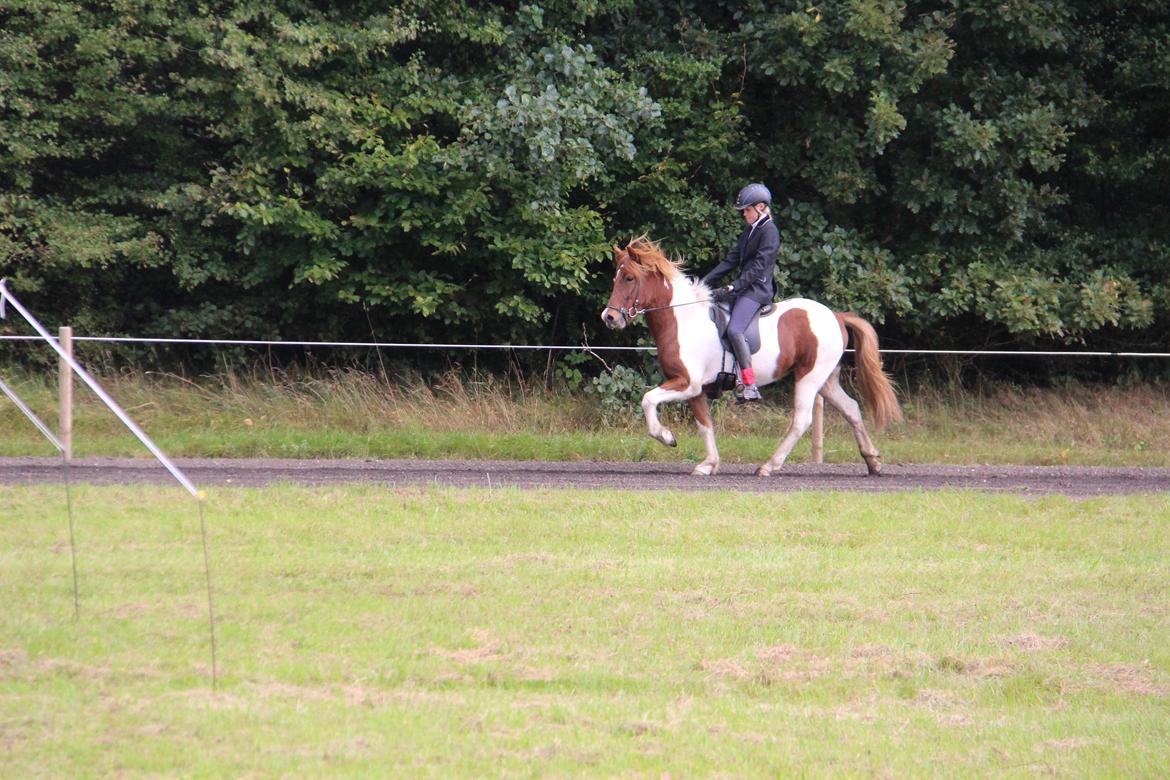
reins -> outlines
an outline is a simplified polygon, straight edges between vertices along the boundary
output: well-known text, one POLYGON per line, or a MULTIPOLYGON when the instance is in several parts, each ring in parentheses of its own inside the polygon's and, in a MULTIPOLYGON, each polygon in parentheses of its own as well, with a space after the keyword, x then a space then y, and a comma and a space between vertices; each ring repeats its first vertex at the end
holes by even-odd
MULTIPOLYGON (((694 301, 650 307, 638 307, 639 296, 636 291, 634 298, 634 303, 633 308, 627 309, 624 307, 616 308, 608 305, 604 308, 616 311, 624 317, 628 322, 632 322, 635 318, 645 313, 657 311, 704 303, 714 303, 709 299, 699 299, 694 301)), ((640 281, 637 289, 640 291, 640 281)))
POLYGON ((644 309, 637 309, 632 313, 631 318, 641 315, 645 315, 646 311, 660 311, 663 309, 676 309, 680 306, 692 306, 698 303, 712 303, 709 298, 708 301, 688 301, 685 303, 669 303, 664 306, 648 306, 644 309))
POLYGON ((693 301, 652 307, 637 308, 635 302, 635 308, 629 309, 623 307, 617 308, 608 305, 604 308, 616 311, 631 322, 638 316, 650 312, 675 308, 703 303, 713 303, 709 300, 697 300, 693 301))

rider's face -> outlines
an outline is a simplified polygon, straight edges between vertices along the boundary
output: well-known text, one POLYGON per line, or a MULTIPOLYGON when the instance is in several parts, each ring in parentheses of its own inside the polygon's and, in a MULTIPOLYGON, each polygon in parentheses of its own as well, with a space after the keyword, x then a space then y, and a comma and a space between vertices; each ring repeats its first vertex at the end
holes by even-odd
POLYGON ((746 224, 751 225, 758 219, 760 212, 757 206, 753 205, 747 207, 742 210, 742 214, 746 224))

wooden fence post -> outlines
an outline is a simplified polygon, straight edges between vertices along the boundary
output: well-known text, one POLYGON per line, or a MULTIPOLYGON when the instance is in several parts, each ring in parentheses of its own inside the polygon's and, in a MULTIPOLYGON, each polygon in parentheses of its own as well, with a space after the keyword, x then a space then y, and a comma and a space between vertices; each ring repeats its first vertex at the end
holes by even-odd
POLYGON ((824 462, 824 431, 823 427, 824 415, 824 399, 820 394, 816 394, 814 402, 812 430, 812 458, 814 463, 820 464, 824 462))
MULTIPOLYGON (((72 460, 73 399, 73 373, 69 363, 63 358, 59 358, 59 438, 64 449, 64 456, 66 460, 72 460)), ((59 342, 62 349, 71 358, 73 354, 72 341, 72 327, 62 325, 59 329, 59 342)))

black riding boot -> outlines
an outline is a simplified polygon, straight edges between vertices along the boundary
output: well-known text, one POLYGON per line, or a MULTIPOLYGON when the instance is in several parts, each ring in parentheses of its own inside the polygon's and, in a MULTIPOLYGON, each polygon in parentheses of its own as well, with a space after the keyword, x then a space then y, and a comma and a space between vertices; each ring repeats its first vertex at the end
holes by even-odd
POLYGON ((732 334, 729 339, 732 349, 741 370, 741 376, 744 376, 744 390, 740 402, 760 400, 761 396, 754 382, 754 373, 752 369, 751 354, 746 337, 742 334, 732 334))

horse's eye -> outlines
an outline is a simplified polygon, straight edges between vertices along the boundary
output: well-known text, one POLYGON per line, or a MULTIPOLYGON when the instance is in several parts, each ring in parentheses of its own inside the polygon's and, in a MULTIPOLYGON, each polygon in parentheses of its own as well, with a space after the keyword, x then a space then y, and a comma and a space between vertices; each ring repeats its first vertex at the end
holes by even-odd
POLYGON ((628 283, 634 281, 634 277, 630 276, 626 276, 624 280, 628 283))

